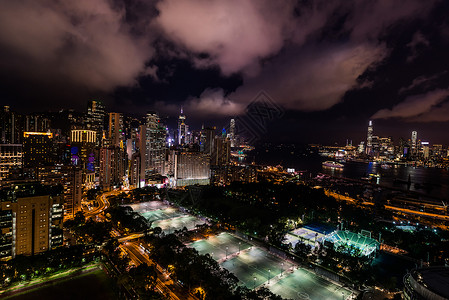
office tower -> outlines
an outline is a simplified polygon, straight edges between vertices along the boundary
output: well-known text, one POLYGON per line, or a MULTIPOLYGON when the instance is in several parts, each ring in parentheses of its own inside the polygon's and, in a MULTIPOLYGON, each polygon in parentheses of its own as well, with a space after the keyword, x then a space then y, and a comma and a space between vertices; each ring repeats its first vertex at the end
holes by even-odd
POLYGON ((99 181, 100 185, 103 190, 107 191, 117 187, 121 186, 123 177, 125 174, 125 159, 123 150, 121 148, 113 146, 109 146, 100 148, 100 158, 99 181))
POLYGON ((411 138, 411 155, 413 156, 417 156, 418 152, 417 141, 417 131, 412 131, 411 138))
POLYGON ((165 172, 166 142, 166 138, 167 134, 166 129, 160 122, 159 116, 154 112, 148 112, 146 116, 146 124, 145 149, 145 176, 147 177, 153 174, 159 174, 163 175, 165 172))
POLYGON ((121 113, 109 113, 109 132, 108 136, 110 143, 110 145, 122 148, 123 150, 124 146, 125 134, 124 130, 123 121, 123 117, 121 113))
POLYGON ((97 101, 93 100, 88 102, 87 111, 87 123, 90 127, 90 129, 94 130, 96 133, 96 141, 97 145, 100 145, 102 139, 104 127, 104 123, 106 114, 105 107, 102 101, 97 101))
POLYGON ((432 148, 432 156, 435 158, 442 158, 443 156, 443 145, 439 144, 434 144, 432 148))
POLYGON ((44 165, 50 165, 54 163, 53 150, 53 134, 49 132, 24 132, 23 139, 23 163, 24 167, 36 167, 44 165))
POLYGON ((22 168, 22 144, 0 144, 0 181, 8 178, 9 173, 13 170, 22 168))
POLYGON ((366 152, 369 156, 371 154, 373 149, 372 145, 373 139, 373 123, 370 119, 367 133, 367 137, 366 152))
POLYGON ((177 137, 177 141, 178 145, 182 145, 186 144, 186 137, 188 130, 188 126, 185 122, 186 118, 183 112, 183 108, 181 106, 181 112, 178 118, 177 137))
POLYGON ((92 188, 95 183, 95 173, 96 163, 98 160, 98 156, 95 148, 97 144, 97 135, 96 131, 92 130, 77 129, 73 129, 71 132, 70 144, 71 160, 73 165, 81 168, 83 175, 83 183, 88 187, 92 188))
POLYGON ((229 136, 231 144, 231 147, 236 147, 237 145, 236 146, 235 129, 235 119, 231 119, 230 124, 230 131, 229 136))
POLYGON ((203 149, 204 153, 205 153, 211 156, 214 151, 214 141, 216 133, 216 128, 214 127, 210 128, 205 128, 201 131, 204 131, 204 145, 203 149))
POLYGON ((83 174, 80 168, 73 166, 66 166, 56 165, 54 166, 50 166, 38 167, 36 171, 36 176, 40 183, 44 185, 49 185, 53 186, 60 185, 63 187, 64 204, 64 218, 73 218, 77 212, 81 210, 82 189, 83 179, 83 174))
POLYGON ((37 183, 27 183, 25 184, 19 184, 0 190, 3 196, 0 201, 1 208, 0 213, 0 217, 2 228, 2 239, 0 239, 0 259, 5 260, 13 258, 17 255, 32 255, 47 251, 63 244, 63 234, 62 230, 63 220, 63 198, 61 194, 61 190, 57 187, 43 186, 37 183))
POLYGON ((214 144, 213 151, 210 157, 211 157, 211 166, 222 166, 228 164, 230 160, 231 144, 230 140, 226 137, 226 134, 225 134, 221 136, 215 136, 214 140, 214 144))
POLYGON ((423 158, 427 160, 428 158, 429 160, 430 154, 430 149, 429 142, 422 141, 424 142, 421 142, 423 157, 423 158))
POLYGON ((4 106, 0 113, 0 143, 5 144, 18 144, 22 142, 22 126, 20 126, 21 122, 21 116, 16 113, 11 111, 9 106, 4 106))
POLYGON ((257 182, 257 166, 247 166, 229 165, 217 167, 211 169, 211 181, 216 185, 227 185, 233 182, 244 182, 248 183, 257 182))
POLYGON ((172 151, 170 158, 173 160, 173 179, 172 186, 184 186, 198 184, 202 185, 206 185, 210 183, 210 158, 208 154, 198 152, 172 151))
POLYGON ((38 114, 34 114, 32 115, 26 115, 23 117, 24 121, 23 127, 23 131, 32 132, 47 132, 51 128, 50 124, 50 120, 46 117, 38 114))

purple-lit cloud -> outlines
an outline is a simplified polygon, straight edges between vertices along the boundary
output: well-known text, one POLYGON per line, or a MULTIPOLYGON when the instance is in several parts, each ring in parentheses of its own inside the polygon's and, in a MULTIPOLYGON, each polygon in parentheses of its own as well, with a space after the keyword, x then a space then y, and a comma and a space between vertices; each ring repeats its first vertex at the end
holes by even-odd
POLYGON ((448 103, 444 101, 449 97, 449 89, 436 89, 423 94, 416 95, 407 97, 404 101, 396 105, 390 109, 383 109, 379 111, 372 116, 373 119, 402 118, 411 121, 425 122, 436 121, 445 121, 449 120, 449 114, 444 115, 448 110, 448 103))
POLYGON ((110 2, 105 0, 80 0, 77 1, 2 1, 0 12, 0 43, 2 50, 2 68, 13 73, 19 72, 24 76, 36 81, 47 80, 61 80, 89 88, 108 91, 120 85, 135 85, 135 78, 145 71, 145 62, 152 54, 148 36, 137 36, 130 33, 130 29, 125 20, 125 10, 110 6, 110 2))

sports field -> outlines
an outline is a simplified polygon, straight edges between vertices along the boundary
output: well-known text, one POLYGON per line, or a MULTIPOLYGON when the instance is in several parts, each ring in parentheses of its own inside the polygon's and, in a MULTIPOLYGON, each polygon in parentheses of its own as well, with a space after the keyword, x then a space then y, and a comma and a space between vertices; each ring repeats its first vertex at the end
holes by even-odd
POLYGON ((207 254, 211 255, 214 259, 220 262, 226 258, 226 256, 231 257, 242 252, 251 247, 250 244, 231 235, 226 233, 222 233, 215 236, 210 237, 207 239, 199 240, 192 243, 188 246, 195 248, 200 254, 207 254))
POLYGON ((325 299, 334 300, 347 299, 351 292, 336 285, 307 270, 300 268, 288 261, 280 258, 269 253, 261 248, 254 246, 247 242, 227 233, 222 233, 214 237, 194 242, 189 245, 199 251, 200 255, 208 253, 225 268, 235 275, 240 280, 241 284, 251 289, 265 285, 274 293, 288 299, 305 299, 320 300, 325 299))
POLYGON ((191 215, 184 213, 177 208, 169 206, 160 201, 151 201, 148 202, 130 205, 134 211, 139 213, 148 220, 153 222, 152 227, 160 227, 164 232, 169 234, 174 232, 175 230, 179 230, 185 227, 189 230, 194 229, 196 225, 199 225, 205 222, 191 215))
POLYGON ((293 230, 286 234, 284 243, 289 244, 287 243, 291 243, 293 248, 294 248, 297 243, 300 242, 307 244, 313 247, 315 247, 316 242, 321 242, 325 235, 321 233, 307 228, 303 227, 293 230))

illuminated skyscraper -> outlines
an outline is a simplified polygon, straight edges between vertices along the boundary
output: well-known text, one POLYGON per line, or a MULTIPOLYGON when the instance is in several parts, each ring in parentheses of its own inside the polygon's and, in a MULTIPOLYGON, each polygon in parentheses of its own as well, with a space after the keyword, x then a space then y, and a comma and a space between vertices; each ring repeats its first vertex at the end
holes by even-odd
POLYGON ((183 112, 183 108, 181 106, 181 111, 179 116, 178 119, 177 138, 178 145, 184 145, 186 142, 186 137, 188 130, 188 125, 185 124, 186 117, 183 112))
POLYGON ((2 237, 0 240, 0 259, 5 260, 13 258, 17 255, 32 255, 47 251, 63 244, 63 200, 62 191, 57 187, 44 186, 37 183, 26 183, 11 186, 2 191, 5 196, 0 200, 0 218, 2 226, 2 237))
POLYGON ((124 148, 124 143, 125 135, 123 121, 123 117, 121 113, 109 113, 109 132, 108 136, 110 141, 110 145, 117 147, 124 148))
POLYGON ((370 120, 367 132, 367 139, 366 150, 366 154, 368 154, 369 155, 372 151, 373 132, 373 124, 372 120, 370 120))
POLYGON ((157 113, 153 112, 148 112, 146 117, 146 121, 145 152, 145 172, 146 176, 156 173, 161 174, 165 174, 164 165, 165 167, 166 135, 167 135, 165 126, 160 123, 160 119, 157 113))
POLYGON ((20 169, 22 166, 22 144, 0 144, 0 181, 6 179, 10 173, 14 169, 20 169))
POLYGON ((235 147, 236 146, 235 139, 235 119, 231 119, 230 124, 230 131, 229 135, 231 144, 231 147, 235 147))
POLYGON ((54 163, 53 148, 53 134, 49 132, 24 132, 23 143, 23 163, 25 167, 36 167, 46 165, 50 165, 54 163))
POLYGON ((105 115, 106 117, 105 107, 102 101, 97 101, 93 100, 88 102, 87 113, 87 122, 92 130, 96 131, 96 136, 97 134, 96 141, 97 145, 100 145, 103 133, 104 127, 105 115))
POLYGON ((417 131, 412 131, 411 138, 411 152, 412 156, 416 156, 418 152, 417 143, 417 131))

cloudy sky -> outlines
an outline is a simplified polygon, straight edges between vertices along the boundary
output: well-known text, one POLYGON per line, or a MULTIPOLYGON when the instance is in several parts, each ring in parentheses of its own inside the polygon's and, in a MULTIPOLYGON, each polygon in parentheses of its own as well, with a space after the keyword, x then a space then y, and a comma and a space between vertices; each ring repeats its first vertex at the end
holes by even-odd
POLYGON ((157 110, 160 114, 175 117, 181 104, 194 128, 202 123, 220 126, 230 117, 244 114, 247 106, 262 90, 286 111, 283 117, 269 124, 267 140, 292 142, 343 142, 348 138, 358 142, 365 136, 368 119, 374 119, 376 135, 409 138, 411 130, 417 130, 419 137, 432 143, 449 143, 449 39, 449 2, 441 0, 366 0, 312 1, 232 0, 138 0, 16 1, 0 0, 0 102, 19 112, 65 109, 85 110, 87 99, 103 99, 109 110, 141 115, 148 110, 157 110))

